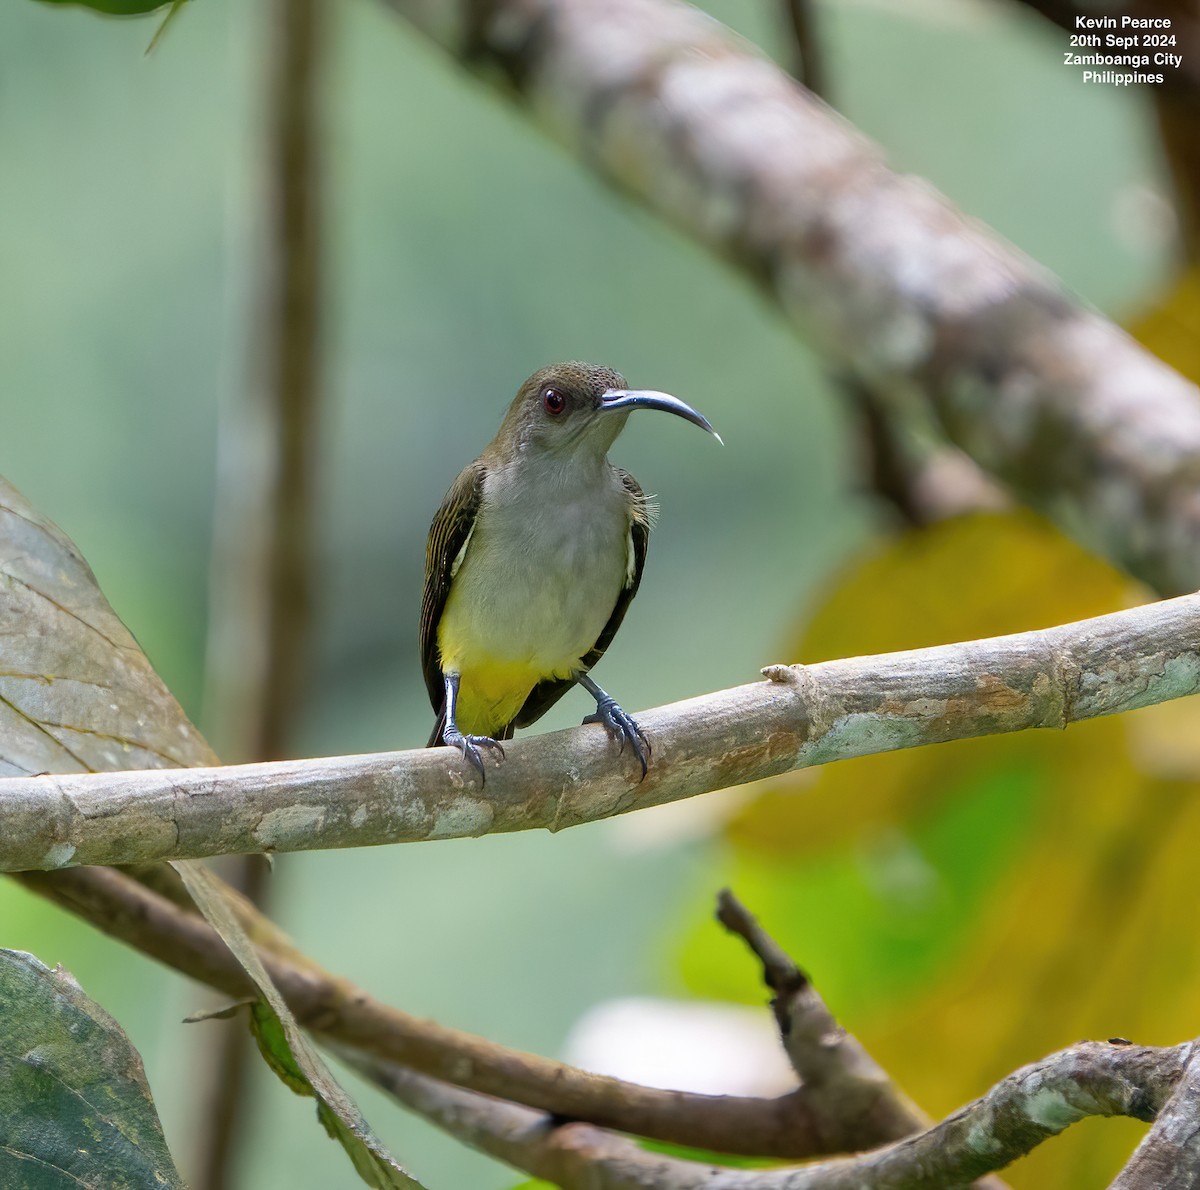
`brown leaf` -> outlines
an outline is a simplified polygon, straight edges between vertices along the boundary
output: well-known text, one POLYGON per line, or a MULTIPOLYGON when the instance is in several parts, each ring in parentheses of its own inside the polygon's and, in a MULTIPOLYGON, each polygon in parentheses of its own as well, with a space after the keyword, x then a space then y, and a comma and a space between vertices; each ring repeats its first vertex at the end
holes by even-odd
POLYGON ((36 513, 12 486, 0 478, 0 777, 41 773, 197 766, 219 762, 156 674, 144 654, 103 597, 91 571, 73 544, 50 522, 36 513))

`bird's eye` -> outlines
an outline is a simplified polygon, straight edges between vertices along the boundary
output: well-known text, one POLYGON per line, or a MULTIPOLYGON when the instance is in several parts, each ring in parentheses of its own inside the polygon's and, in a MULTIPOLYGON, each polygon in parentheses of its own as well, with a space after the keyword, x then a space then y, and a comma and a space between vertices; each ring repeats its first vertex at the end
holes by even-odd
POLYGON ((566 406, 566 399, 561 391, 550 386, 544 391, 542 400, 545 411, 549 414, 556 416, 562 413, 566 406))

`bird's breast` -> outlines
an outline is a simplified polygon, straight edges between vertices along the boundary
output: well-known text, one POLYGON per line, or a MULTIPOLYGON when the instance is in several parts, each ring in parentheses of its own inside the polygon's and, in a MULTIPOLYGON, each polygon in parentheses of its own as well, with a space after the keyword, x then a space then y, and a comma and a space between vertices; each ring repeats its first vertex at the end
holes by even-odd
POLYGON ((466 683, 469 669, 483 665, 497 671, 523 670, 532 678, 530 686, 545 677, 567 677, 595 643, 613 611, 628 576, 630 518, 628 503, 615 475, 583 492, 568 485, 499 485, 490 493, 486 485, 474 531, 451 589, 438 631, 443 669, 458 668, 466 683))

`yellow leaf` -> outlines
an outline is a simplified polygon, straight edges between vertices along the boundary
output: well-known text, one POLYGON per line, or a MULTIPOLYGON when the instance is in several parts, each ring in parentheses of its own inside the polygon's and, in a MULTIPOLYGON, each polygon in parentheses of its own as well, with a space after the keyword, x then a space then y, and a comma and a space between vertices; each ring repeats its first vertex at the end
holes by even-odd
POLYGON ((1193 381, 1200 382, 1200 269, 1193 265, 1177 279, 1162 299, 1129 325, 1130 333, 1161 359, 1193 381))

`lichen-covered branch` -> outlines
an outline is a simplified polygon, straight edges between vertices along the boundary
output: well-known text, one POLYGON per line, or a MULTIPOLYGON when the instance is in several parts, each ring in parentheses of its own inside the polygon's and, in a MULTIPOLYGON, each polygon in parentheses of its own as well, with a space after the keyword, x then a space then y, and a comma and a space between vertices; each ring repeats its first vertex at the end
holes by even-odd
POLYGON ((1168 1102, 1160 1110, 1153 1126, 1121 1173, 1111 1185, 1111 1190, 1196 1190, 1200 1185, 1200 1048, 1194 1043, 1187 1048, 1180 1078, 1168 1102))
MULTIPOLYGON (((540 1113, 449 1086, 390 1063, 350 1058, 357 1069, 408 1106, 464 1142, 568 1190, 794 1190, 938 1190, 962 1185, 1004 1166, 1084 1117, 1121 1115, 1149 1121, 1167 1103, 1193 1048, 1191 1043, 1164 1049, 1087 1041, 1013 1073, 978 1100, 925 1131, 872 1152, 791 1168, 756 1170, 724 1169, 647 1152, 631 1141, 588 1124, 565 1123, 540 1113)), ((1189 1186, 1194 1183, 1169 1181, 1136 1186, 1189 1186)))
POLYGON ((831 1118, 872 1119, 872 1132, 882 1141, 895 1140, 928 1127, 932 1122, 897 1087, 856 1038, 841 1027, 810 980, 729 890, 723 890, 718 897, 717 918, 727 929, 741 937, 763 965, 763 979, 774 995, 771 1004, 779 1029, 781 1041, 802 1085, 812 1091, 831 1118))
POLYGON ((1130 710, 1200 691, 1200 595, 1192 595, 1039 631, 884 655, 766 669, 767 680, 644 712, 638 718, 653 745, 655 760, 639 784, 636 763, 594 725, 529 738, 510 745, 506 762, 489 766, 485 786, 452 750, 441 749, 228 767, 58 774, 0 780, 0 870, 50 869, 71 864, 119 864, 243 852, 361 846, 543 828, 555 830, 830 761, 892 750, 1037 727, 1062 728, 1080 720, 1130 710))
POLYGON ((500 85, 589 166, 734 263, 761 284, 809 341, 878 393, 926 401, 950 438, 1027 502, 1051 515, 1071 533, 1165 594, 1196 590, 1200 581, 1200 392, 1111 323, 1075 301, 1052 276, 947 202, 924 181, 889 170, 881 152, 763 56, 708 16, 676 0, 385 0, 465 64, 500 85))

